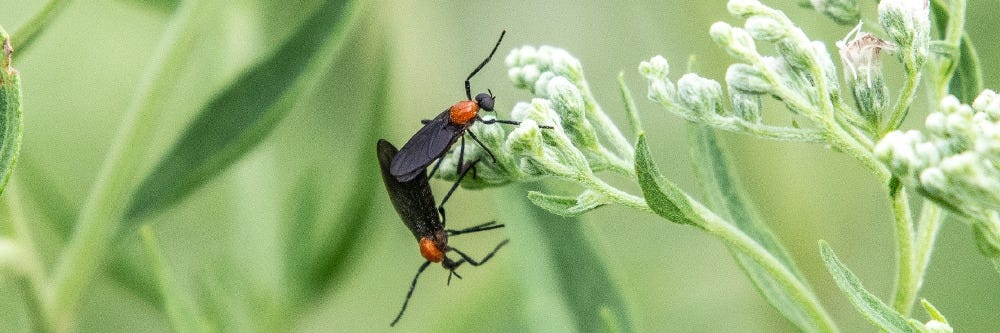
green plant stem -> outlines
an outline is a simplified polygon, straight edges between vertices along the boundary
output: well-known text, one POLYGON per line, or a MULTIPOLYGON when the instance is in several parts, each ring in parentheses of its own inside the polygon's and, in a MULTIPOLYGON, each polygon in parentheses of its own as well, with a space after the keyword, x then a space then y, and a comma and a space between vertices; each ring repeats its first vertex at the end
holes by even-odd
POLYGON ((913 244, 914 240, 914 232, 911 212, 906 191, 902 186, 898 186, 890 196, 894 215, 897 244, 897 273, 893 303, 894 309, 907 317, 915 300, 920 278, 914 271, 915 265, 913 244))
POLYGON ((915 292, 918 292, 922 284, 923 277, 929 264, 938 232, 943 224, 943 211, 941 207, 929 200, 924 200, 919 221, 917 225, 917 232, 915 240, 914 267, 914 273, 918 279, 915 292))
POLYGON ((917 66, 915 57, 911 54, 907 54, 904 58, 904 70, 906 73, 906 80, 901 90, 900 95, 885 127, 879 131, 879 138, 883 137, 885 134, 898 128, 906 116, 914 98, 916 90, 921 78, 921 71, 917 66))
POLYGON ((51 20, 64 8, 68 1, 64 0, 50 0, 42 9, 26 23, 15 31, 12 43, 18 52, 25 52, 33 43, 45 28, 50 26, 51 20))
POLYGON ((771 274, 775 281, 782 284, 786 290, 791 290, 795 302, 801 306, 817 325, 821 332, 837 332, 838 330, 832 319, 809 288, 791 271, 784 266, 781 261, 738 228, 724 220, 699 202, 688 198, 693 210, 702 220, 700 226, 710 233, 720 238, 726 242, 733 248, 750 257, 771 274))
POLYGON ((191 19, 201 1, 187 1, 180 7, 166 30, 126 113, 123 122, 79 216, 75 230, 68 244, 60 256, 52 278, 43 299, 57 331, 71 331, 76 306, 95 272, 100 267, 116 229, 120 223, 124 208, 139 176, 141 166, 147 154, 159 109, 167 95, 166 88, 173 84, 193 43, 196 21, 191 19))

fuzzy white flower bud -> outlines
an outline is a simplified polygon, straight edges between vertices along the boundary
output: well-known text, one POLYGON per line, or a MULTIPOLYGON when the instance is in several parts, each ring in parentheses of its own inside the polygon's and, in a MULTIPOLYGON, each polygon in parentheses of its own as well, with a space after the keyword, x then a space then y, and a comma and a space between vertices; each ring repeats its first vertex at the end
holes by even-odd
POLYGON ((710 116, 714 114, 718 114, 723 111, 721 102, 723 97, 721 86, 717 81, 704 78, 692 73, 688 73, 681 77, 677 82, 678 96, 678 102, 686 108, 704 116, 710 116))
POLYGON ((905 52, 912 52, 919 66, 926 58, 930 37, 930 12, 928 0, 882 0, 878 4, 879 21, 889 38, 905 52))
POLYGON ((745 64, 738 63, 729 66, 726 73, 726 82, 731 88, 743 93, 752 94, 769 94, 774 85, 765 77, 761 71, 753 66, 745 64))
POLYGON ((758 57, 755 43, 751 35, 744 29, 733 27, 724 22, 715 22, 710 29, 710 34, 715 42, 722 47, 732 56, 744 62, 749 62, 758 57))

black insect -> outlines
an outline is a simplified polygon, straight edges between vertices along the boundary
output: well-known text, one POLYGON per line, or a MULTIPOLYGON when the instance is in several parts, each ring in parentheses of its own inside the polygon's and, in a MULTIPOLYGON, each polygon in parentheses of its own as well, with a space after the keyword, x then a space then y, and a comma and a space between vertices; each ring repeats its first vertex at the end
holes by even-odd
MULTIPOLYGON (((465 81, 465 91, 468 99, 457 102, 432 119, 423 121, 424 126, 409 139, 392 161, 390 171, 399 181, 404 182, 414 179, 419 174, 424 174, 427 167, 436 159, 440 160, 431 171, 432 176, 442 163, 440 159, 460 137, 462 141, 459 152, 459 166, 464 165, 464 134, 466 133, 484 149, 495 163, 496 159, 493 154, 472 132, 466 130, 477 121, 487 124, 499 123, 515 125, 521 124, 517 121, 492 119, 484 120, 479 115, 479 110, 494 111, 495 96, 490 92, 477 94, 474 100, 471 95, 470 79, 480 71, 491 59, 497 50, 505 34, 503 30, 495 46, 483 62, 472 71, 465 81)), ((543 128, 553 128, 550 126, 539 126, 543 128)), ((450 197, 451 191, 445 197, 450 197)))
MULTIPOLYGON (((410 230, 418 242, 421 255, 427 260, 419 268, 412 282, 400 312, 389 326, 394 326, 401 318, 413 293, 420 274, 432 263, 439 263, 449 271, 448 284, 453 276, 461 278, 454 270, 466 262, 474 266, 478 266, 488 261, 503 246, 507 244, 508 240, 502 241, 488 254, 478 262, 461 251, 448 245, 448 236, 452 236, 501 228, 505 225, 493 221, 465 229, 457 230, 445 229, 445 224, 439 216, 439 210, 435 208, 435 201, 428 182, 428 177, 424 172, 420 172, 408 181, 400 181, 390 173, 390 164, 399 151, 392 144, 385 140, 379 140, 377 144, 377 153, 381 169, 382 177, 392 203, 404 223, 410 230), (447 251, 454 251, 462 258, 454 261, 446 256, 447 251)), ((471 163, 460 170, 463 175, 472 167, 471 163)))

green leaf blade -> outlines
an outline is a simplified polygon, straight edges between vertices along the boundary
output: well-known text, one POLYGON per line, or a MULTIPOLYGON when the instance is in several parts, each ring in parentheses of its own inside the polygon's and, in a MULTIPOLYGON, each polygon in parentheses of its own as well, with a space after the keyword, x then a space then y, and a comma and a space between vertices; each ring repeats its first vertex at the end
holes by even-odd
POLYGON ((698 215, 694 213, 688 198, 677 186, 663 177, 652 158, 644 133, 640 133, 636 148, 635 166, 638 181, 646 201, 651 210, 660 216, 675 223, 699 226, 698 215))
POLYGON ((285 116, 297 100, 317 78, 344 38, 346 28, 357 4, 353 1, 327 1, 272 55, 252 66, 206 105, 170 150, 138 187, 127 209, 126 218, 133 221, 178 202, 243 156, 263 140, 285 116))
POLYGON ((820 251, 823 261, 838 287, 844 292, 856 309, 872 323, 881 329, 890 332, 914 332, 907 319, 880 300, 876 296, 865 290, 859 278, 855 275, 837 258, 832 249, 825 241, 820 241, 820 251))
POLYGON ((22 112, 20 74, 11 67, 13 49, 10 43, 10 38, 0 26, 0 66, 0 195, 7 184, 20 150, 22 134, 22 112))

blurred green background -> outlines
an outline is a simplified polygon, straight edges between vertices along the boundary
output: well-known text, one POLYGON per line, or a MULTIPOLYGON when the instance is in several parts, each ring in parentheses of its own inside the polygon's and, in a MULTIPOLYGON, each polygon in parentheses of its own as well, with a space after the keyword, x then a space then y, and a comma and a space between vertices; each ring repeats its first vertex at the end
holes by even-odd
MULTIPOLYGON (((421 258, 413 239, 391 208, 375 168, 373 135, 401 145, 427 119, 464 96, 462 80, 489 50, 502 28, 508 32, 496 58, 472 81, 473 93, 490 88, 496 96, 499 118, 507 118, 514 103, 532 97, 510 85, 502 60, 513 46, 546 44, 564 48, 580 59, 595 95, 618 123, 625 124, 615 78, 622 71, 635 96, 661 170, 689 192, 696 190, 682 121, 645 100, 645 81, 635 73, 638 63, 660 53, 671 62, 674 80, 680 76, 690 55, 696 55, 699 74, 720 80, 731 60, 708 38, 708 27, 718 20, 742 24, 725 11, 725 1, 663 1, 582 3, 577 1, 513 2, 471 2, 373 1, 363 3, 347 32, 347 39, 319 80, 256 148, 182 201, 148 219, 169 265, 195 300, 221 299, 226 313, 208 316, 231 318, 226 327, 235 330, 384 331, 396 313, 421 258), (303 202, 313 202, 316 222, 346 257, 331 268, 338 276, 327 289, 307 291, 314 301, 305 306, 288 307, 282 247, 286 226, 297 217, 303 202), (375 96, 382 63, 389 63, 389 95, 375 96), (345 207, 371 199, 371 208, 351 212, 345 207)), ((46 266, 51 267, 65 242, 159 40, 178 5, 176 1, 71 1, 29 50, 15 53, 14 65, 22 74, 24 101, 24 145, 13 176, 46 266)), ((523 194, 523 186, 474 191, 460 189, 448 204, 450 227, 459 228, 496 219, 505 224, 580 223, 597 261, 603 261, 628 310, 632 330, 647 332, 794 331, 793 327, 764 301, 733 261, 723 244, 694 228, 668 223, 653 215, 614 206, 602 208, 577 220, 521 214, 511 199, 523 194)), ((872 330, 835 286, 818 257, 817 241, 824 238, 875 295, 888 299, 894 274, 893 227, 884 188, 851 158, 816 145, 768 141, 723 134, 736 166, 760 211, 788 249, 844 332, 872 330)), ((170 91, 164 92, 168 107, 159 116, 144 171, 152 167, 209 99, 249 65, 271 54, 318 5, 316 0, 269 2, 242 0, 206 4, 215 14, 198 16, 198 38, 170 91)), ((522 265, 534 245, 515 238, 488 265, 459 269, 464 279, 445 285, 447 272, 434 266, 423 275, 398 331, 509 331, 535 328, 545 309, 527 305, 539 296, 520 278, 546 268, 522 265)), ((1000 321, 1000 277, 976 251, 968 226, 948 220, 942 231, 920 296, 929 299, 962 332, 994 331, 1000 321)), ((155 300, 155 285, 136 288, 115 277, 111 268, 99 269, 80 305, 78 330, 104 332, 171 331, 168 319, 155 300)), ((996 88, 999 78, 993 70, 1000 58, 994 21, 1000 12, 994 1, 972 1, 969 5, 967 26, 981 56, 987 87, 996 88)), ((790 1, 769 1, 829 49, 850 30, 790 1)), ((6 278, 0 282, 0 332, 27 330, 21 295, 6 278)), ((12 34, 45 4, 40 0, 0 0, 0 24, 12 34)), ((502 231, 453 239, 452 244, 479 258, 504 236, 502 231)), ((109 260, 124 260, 120 254, 138 250, 136 232, 115 239, 116 253, 109 260)), ((920 102, 904 127, 921 128, 925 110, 920 102)), ((573 194, 578 189, 554 182, 544 184, 558 193, 573 194)), ((862 4, 864 21, 874 22, 874 1, 862 4)), ((628 180, 612 177, 612 183, 640 193, 628 180)), ((431 181, 439 199, 450 183, 431 181)), ((899 76, 899 67, 887 59, 887 77, 899 76)), ((926 318, 918 307, 913 316, 926 318)))

